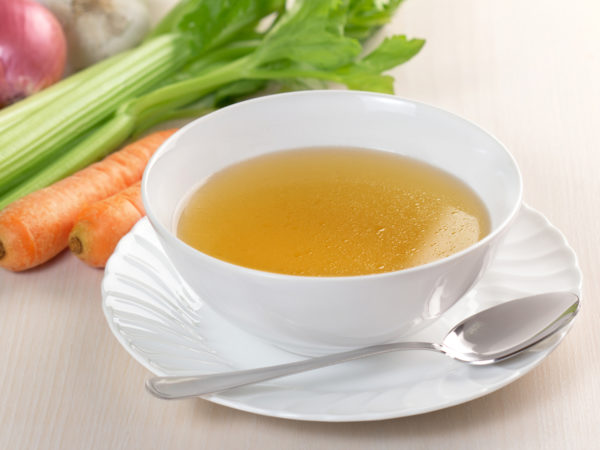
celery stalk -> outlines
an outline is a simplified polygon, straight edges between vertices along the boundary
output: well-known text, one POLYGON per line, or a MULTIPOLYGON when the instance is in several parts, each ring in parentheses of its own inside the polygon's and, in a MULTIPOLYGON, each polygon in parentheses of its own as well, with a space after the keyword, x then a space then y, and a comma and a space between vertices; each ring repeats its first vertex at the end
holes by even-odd
POLYGON ((82 139, 74 146, 62 154, 32 176, 11 190, 0 195, 0 210, 12 202, 29 193, 49 185, 95 162, 113 151, 115 147, 125 141, 132 131, 132 121, 130 117, 122 115, 112 119, 102 125, 82 139))
POLYGON ((186 105, 204 96, 216 89, 229 83, 243 78, 243 70, 248 67, 251 56, 246 56, 215 68, 190 79, 178 82, 165 86, 132 101, 125 105, 121 111, 133 116, 138 120, 144 120, 146 116, 156 114, 157 111, 170 110, 186 105))
POLYGON ((76 73, 45 89, 33 96, 28 97, 12 105, 0 110, 0 133, 20 122, 29 119, 32 114, 60 99, 75 88, 81 83, 101 73, 109 67, 127 55, 127 52, 116 55, 86 69, 76 73))

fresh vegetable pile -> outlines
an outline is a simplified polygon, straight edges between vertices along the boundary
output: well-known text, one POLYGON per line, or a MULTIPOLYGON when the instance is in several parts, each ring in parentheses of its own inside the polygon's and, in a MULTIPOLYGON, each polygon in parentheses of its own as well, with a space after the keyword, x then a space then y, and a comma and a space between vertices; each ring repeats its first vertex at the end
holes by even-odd
MULTIPOLYGON (((0 111, 0 209, 28 194, 56 182, 100 159, 120 146, 123 142, 168 119, 196 117, 226 104, 259 92, 275 83, 277 89, 302 89, 325 86, 328 81, 344 85, 348 88, 393 93, 393 78, 382 73, 407 61, 421 49, 425 41, 398 36, 389 37, 373 50, 365 54, 363 47, 366 40, 391 19, 401 0, 297 0, 287 9, 284 0, 182 0, 137 48, 116 55, 71 76, 41 92, 0 111)), ((6 244, 0 255, 0 266, 8 258, 6 244)), ((38 258, 33 265, 44 262, 38 258)))

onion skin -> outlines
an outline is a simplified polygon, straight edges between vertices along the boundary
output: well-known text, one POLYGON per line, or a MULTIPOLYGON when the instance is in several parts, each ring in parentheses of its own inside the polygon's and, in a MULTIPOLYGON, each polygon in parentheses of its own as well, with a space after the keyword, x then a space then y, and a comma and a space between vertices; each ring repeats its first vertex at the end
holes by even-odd
POLYGON ((0 107, 8 105, 39 91, 61 79, 64 71, 66 58, 66 39, 60 24, 52 14, 43 6, 31 0, 0 0, 0 107))

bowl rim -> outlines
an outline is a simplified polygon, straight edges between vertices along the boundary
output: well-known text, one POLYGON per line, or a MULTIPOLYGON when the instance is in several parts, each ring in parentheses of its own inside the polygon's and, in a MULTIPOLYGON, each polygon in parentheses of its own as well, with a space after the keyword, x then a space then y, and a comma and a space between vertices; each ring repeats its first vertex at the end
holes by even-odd
POLYGON ((523 202, 523 184, 522 175, 516 160, 504 144, 495 136, 474 122, 459 115, 430 104, 401 97, 396 95, 353 90, 330 90, 318 90, 300 91, 274 94, 253 98, 227 106, 196 119, 182 127, 161 144, 148 163, 144 171, 141 184, 142 201, 149 221, 160 236, 179 250, 193 257, 200 257, 211 263, 233 271, 255 276, 272 279, 296 281, 307 280, 324 283, 342 281, 353 281, 391 277, 401 274, 410 274, 427 270, 450 263, 487 245, 499 235, 504 232, 517 216, 523 202), (514 167, 518 183, 518 193, 515 203, 506 218, 493 230, 482 239, 462 250, 443 258, 432 261, 428 263, 393 271, 367 274, 334 276, 300 275, 289 274, 259 270, 239 265, 211 256, 192 247, 180 239, 172 232, 162 225, 152 211, 147 190, 151 171, 153 167, 163 154, 176 146, 170 144, 191 128, 204 121, 217 115, 227 114, 230 110, 245 106, 250 103, 254 104, 268 102, 275 98, 303 96, 316 96, 353 96, 385 99, 413 105, 445 115, 482 132, 502 149, 514 167))

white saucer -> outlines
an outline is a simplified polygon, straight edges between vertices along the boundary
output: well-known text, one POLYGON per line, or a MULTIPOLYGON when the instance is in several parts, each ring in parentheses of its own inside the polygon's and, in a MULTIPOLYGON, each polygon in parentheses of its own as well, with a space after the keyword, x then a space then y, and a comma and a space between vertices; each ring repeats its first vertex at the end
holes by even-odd
MULTIPOLYGON (((328 421, 368 421, 414 415, 455 405, 490 393, 521 377, 544 359, 563 338, 563 334, 516 358, 491 366, 469 366, 434 353, 415 351, 382 355, 205 397, 210 401, 238 409, 265 415, 303 420, 328 421)), ((292 361, 299 358, 231 325, 202 302, 178 276, 167 259, 147 219, 143 219, 120 243, 107 266, 102 286, 103 307, 110 328, 119 341, 134 358, 156 375, 176 375, 214 372, 262 366, 292 361)), ((413 336, 411 340, 440 340, 453 325, 472 313, 509 299, 535 293, 564 290, 580 293, 581 275, 575 255, 562 234, 537 211, 524 206, 503 243, 490 269, 475 288, 432 325, 413 336)))

